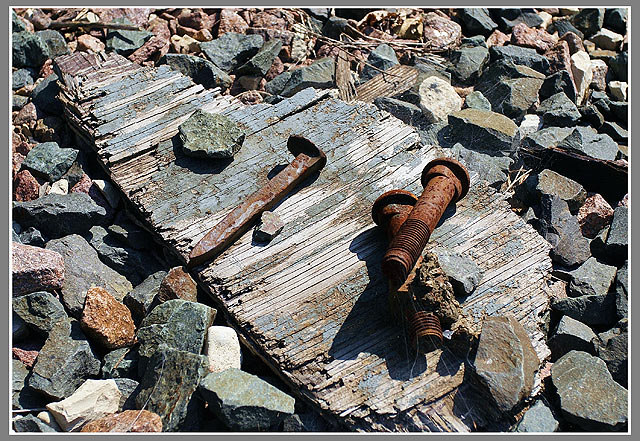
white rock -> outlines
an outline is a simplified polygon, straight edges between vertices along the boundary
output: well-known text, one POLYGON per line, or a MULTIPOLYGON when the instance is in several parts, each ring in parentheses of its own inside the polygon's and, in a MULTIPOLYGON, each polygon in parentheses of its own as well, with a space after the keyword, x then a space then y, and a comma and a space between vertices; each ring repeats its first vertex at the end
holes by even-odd
POLYGON ((522 139, 528 135, 538 131, 542 128, 542 123, 541 119, 538 115, 530 114, 526 114, 523 119, 519 127, 520 139, 522 139))
POLYGON ((68 194, 69 184, 67 180, 65 179, 60 179, 52 184, 50 189, 49 190, 49 194, 59 194, 64 195, 68 194))
POLYGON ((571 64, 572 72, 577 91, 577 104, 581 105, 583 102, 592 79, 593 74, 591 62, 589 55, 584 51, 578 51, 571 56, 571 64))
POLYGON ((420 103, 420 107, 427 120, 433 123, 445 120, 450 113, 461 110, 463 101, 452 86, 444 80, 435 76, 427 77, 419 86, 420 103))
POLYGON ((63 431, 77 431, 87 422, 115 413, 119 410, 119 404, 122 394, 119 390, 116 383, 113 379, 101 380, 96 380, 88 379, 70 396, 61 401, 47 404, 46 407, 51 413, 63 431))
POLYGON ((628 83, 620 81, 611 81, 608 85, 612 96, 618 100, 623 101, 627 101, 627 97, 628 83))
POLYGON ((597 46, 603 49, 610 50, 617 50, 624 38, 624 36, 603 27, 601 30, 590 38, 597 46))
POLYGON ((553 17, 553 16, 545 11, 541 11, 537 14, 542 18, 543 22, 540 26, 543 29, 547 29, 547 28, 552 21, 553 17))
POLYGON ((232 328, 224 326, 212 326, 208 328, 205 346, 206 354, 209 360, 209 372, 219 372, 231 368, 235 368, 240 369, 242 358, 240 344, 237 334, 232 328))
POLYGON ((116 208, 118 204, 120 198, 118 192, 113 184, 107 181, 101 180, 93 180, 93 182, 98 188, 109 204, 114 208, 116 208))
POLYGON ((577 14, 580 10, 580 8, 570 8, 566 7, 568 8, 559 8, 560 15, 564 16, 569 15, 573 15, 577 14))
POLYGON ((36 415, 38 419, 39 419, 57 431, 62 431, 62 430, 51 413, 47 411, 42 411, 36 415))

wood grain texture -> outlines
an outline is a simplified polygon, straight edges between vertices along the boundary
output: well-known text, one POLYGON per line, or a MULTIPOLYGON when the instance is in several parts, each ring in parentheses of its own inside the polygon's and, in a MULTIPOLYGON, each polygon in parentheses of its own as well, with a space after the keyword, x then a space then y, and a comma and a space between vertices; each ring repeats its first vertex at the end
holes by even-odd
MULTIPOLYGON (((109 69, 120 72, 110 79, 94 74, 106 60, 73 54, 56 63, 64 83, 65 113, 81 136, 91 140, 107 171, 153 233, 185 261, 193 245, 231 209, 267 181, 268 177, 293 158, 286 148, 288 135, 303 134, 327 154, 326 168, 307 180, 273 209, 287 223, 282 233, 266 246, 253 242, 249 231, 213 262, 194 269, 194 275, 235 327, 244 342, 327 418, 335 418, 352 429, 367 431, 469 431, 478 426, 489 427, 496 414, 475 386, 466 361, 445 348, 424 356, 411 353, 401 325, 391 320, 387 304, 387 285, 379 267, 387 243, 383 233, 372 223, 370 210, 375 199, 384 191, 401 187, 420 194, 419 174, 430 160, 447 153, 436 147, 423 147, 415 130, 372 105, 361 102, 346 103, 336 98, 333 91, 304 90, 278 104, 244 107, 236 101, 190 84, 187 79, 160 68, 129 68, 126 59, 112 60, 109 69), (184 156, 176 140, 177 126, 197 108, 228 115, 246 131, 245 143, 232 161, 210 161, 184 156), (107 126, 122 115, 128 115, 122 125, 107 126), (132 76, 139 76, 140 86, 135 85, 132 76)), ((428 246, 443 245, 472 258, 485 271, 479 286, 462 304, 479 327, 484 315, 514 314, 525 327, 541 360, 550 355, 538 325, 550 299, 546 285, 551 266, 548 243, 509 209, 504 197, 473 176, 468 196, 446 211, 428 246)))

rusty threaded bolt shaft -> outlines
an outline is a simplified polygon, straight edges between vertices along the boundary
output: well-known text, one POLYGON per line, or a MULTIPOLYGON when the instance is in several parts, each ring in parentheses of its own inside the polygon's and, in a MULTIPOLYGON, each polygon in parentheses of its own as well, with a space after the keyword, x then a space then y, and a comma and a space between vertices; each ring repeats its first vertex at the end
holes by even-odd
POLYGON ((411 311, 409 319, 409 338, 412 345, 420 351, 428 352, 441 346, 443 342, 443 333, 439 317, 432 312, 422 311, 411 311))
POLYGON ((427 243, 432 232, 436 226, 449 203, 458 201, 468 193, 470 180, 467 170, 462 164, 455 160, 448 158, 439 158, 432 161, 424 168, 421 179, 424 189, 414 207, 392 240, 382 262, 382 271, 391 280, 402 283, 416 263, 427 243))

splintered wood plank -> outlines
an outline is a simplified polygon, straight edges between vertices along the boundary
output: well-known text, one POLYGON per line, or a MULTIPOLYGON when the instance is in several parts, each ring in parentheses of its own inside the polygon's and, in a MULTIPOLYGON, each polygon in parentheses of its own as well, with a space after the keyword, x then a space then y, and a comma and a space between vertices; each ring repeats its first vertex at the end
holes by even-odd
MULTIPOLYGON (((294 158, 285 147, 289 135, 304 135, 327 154, 327 165, 272 209, 287 223, 283 231, 267 245, 254 243, 249 231, 214 261, 193 269, 193 274, 238 332, 242 340, 304 398, 325 415, 359 431, 470 431, 477 427, 489 427, 497 414, 477 387, 473 387, 466 358, 445 348, 423 355, 415 354, 409 346, 403 324, 394 322, 387 305, 388 288, 379 266, 387 244, 385 236, 370 218, 373 201, 386 190, 402 188, 421 193, 420 175, 427 162, 447 153, 438 147, 422 146, 415 130, 372 105, 358 101, 350 104, 336 98, 334 92, 307 89, 275 105, 243 106, 236 101, 188 86, 173 89, 152 74, 175 82, 182 81, 158 69, 148 71, 146 82, 170 95, 162 97, 161 113, 148 104, 155 91, 143 93, 122 78, 81 77, 103 58, 61 62, 65 106, 78 132, 88 137, 110 112, 98 102, 114 104, 116 113, 125 110, 134 116, 121 130, 113 128, 92 140, 105 168, 151 231, 184 261, 197 241, 235 206, 267 182, 270 176, 294 158), (183 155, 176 136, 178 124, 199 106, 208 112, 223 113, 237 122, 247 134, 242 147, 232 161, 198 159, 183 155), (73 98, 80 85, 95 98, 73 98), (64 65, 81 72, 80 77, 64 71, 64 65), (87 120, 77 118, 79 108, 87 120)), ((479 328, 485 315, 513 314, 524 325, 541 360, 550 355, 539 326, 550 297, 546 282, 551 268, 548 243, 511 211, 505 198, 473 175, 469 195, 446 211, 428 246, 443 245, 473 259, 483 271, 483 279, 462 306, 479 328)))
POLYGON ((357 87, 356 92, 357 100, 364 102, 371 103, 378 97, 383 96, 391 96, 399 94, 411 88, 419 75, 419 71, 415 68, 411 66, 398 64, 375 76, 373 78, 357 87))

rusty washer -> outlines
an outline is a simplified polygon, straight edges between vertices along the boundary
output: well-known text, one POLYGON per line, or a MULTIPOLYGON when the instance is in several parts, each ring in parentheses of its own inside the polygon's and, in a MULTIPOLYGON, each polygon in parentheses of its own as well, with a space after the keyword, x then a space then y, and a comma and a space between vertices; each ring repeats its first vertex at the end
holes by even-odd
POLYGON ((418 200, 418 197, 411 192, 404 190, 397 189, 388 191, 377 198, 372 207, 372 217, 374 222, 385 230, 389 241, 393 239, 418 200))
POLYGON ((439 158, 432 161, 424 168, 421 181, 424 189, 414 207, 392 240, 382 262, 382 271, 391 280, 402 283, 416 263, 427 243, 431 234, 448 205, 452 202, 456 202, 467 194, 470 182, 469 174, 464 166, 458 161, 448 158, 439 158))

